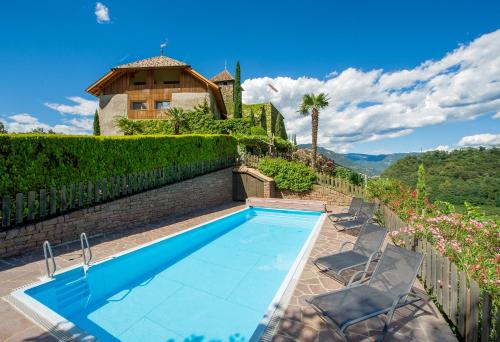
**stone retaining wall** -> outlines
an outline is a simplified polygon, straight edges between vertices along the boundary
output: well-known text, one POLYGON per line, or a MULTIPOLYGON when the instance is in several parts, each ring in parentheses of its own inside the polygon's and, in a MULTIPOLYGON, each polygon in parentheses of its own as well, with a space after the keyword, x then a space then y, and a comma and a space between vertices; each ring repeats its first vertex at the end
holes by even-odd
POLYGON ((314 185, 312 189, 308 191, 300 193, 287 190, 280 190, 275 188, 273 192, 273 198, 294 199, 306 200, 325 201, 327 204, 327 210, 331 211, 333 207, 342 206, 349 206, 351 202, 352 197, 337 191, 332 188, 326 186, 318 185, 314 185))
POLYGON ((327 203, 327 210, 330 211, 335 207, 342 206, 349 206, 353 197, 335 190, 331 187, 322 185, 314 185, 312 189, 308 191, 300 193, 287 190, 278 190, 273 179, 264 175, 255 169, 244 166, 242 166, 234 169, 234 172, 249 174, 262 181, 264 185, 264 198, 272 198, 293 199, 306 200, 323 201, 327 203))
POLYGON ((126 229, 137 225, 149 223, 172 216, 207 208, 225 203, 232 200, 232 169, 228 168, 188 180, 119 199, 114 201, 75 211, 37 223, 13 228, 6 231, 0 231, 0 257, 17 255, 29 250, 40 248, 45 240, 49 240, 53 245, 78 239, 80 233, 85 232, 90 236, 96 234, 126 229))

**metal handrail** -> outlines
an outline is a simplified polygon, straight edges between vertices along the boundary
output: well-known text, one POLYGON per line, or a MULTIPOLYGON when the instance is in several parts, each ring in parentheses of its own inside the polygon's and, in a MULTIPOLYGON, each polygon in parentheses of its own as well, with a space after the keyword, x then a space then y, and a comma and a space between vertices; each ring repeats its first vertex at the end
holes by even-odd
POLYGON ((45 260, 47 274, 49 278, 53 278, 57 268, 56 265, 54 257, 52 251, 50 243, 47 239, 43 244, 43 248, 45 260), (49 263, 49 259, 48 261, 49 255, 52 261, 53 267, 52 273, 50 270, 49 263))
POLYGON ((92 258, 92 252, 88 240, 87 236, 85 232, 82 232, 80 236, 81 245, 83 260, 84 265, 88 266, 89 265, 92 258), (88 257, 87 259, 87 255, 86 250, 88 250, 88 257))

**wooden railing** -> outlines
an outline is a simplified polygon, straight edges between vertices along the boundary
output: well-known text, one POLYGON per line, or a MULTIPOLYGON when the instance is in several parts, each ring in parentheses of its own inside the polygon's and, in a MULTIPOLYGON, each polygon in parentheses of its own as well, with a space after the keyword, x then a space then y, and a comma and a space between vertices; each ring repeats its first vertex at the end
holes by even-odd
POLYGON ((166 167, 148 171, 135 172, 127 175, 116 175, 101 179, 87 180, 72 184, 29 192, 3 196, 0 217, 1 226, 0 231, 19 225, 36 222, 71 211, 110 201, 154 188, 185 180, 234 165, 235 161, 235 156, 227 156, 212 160, 206 160, 193 163, 166 167))
POLYGON ((345 194, 357 197, 365 197, 366 193, 366 189, 362 186, 355 185, 348 181, 344 179, 321 173, 318 172, 316 182, 320 185, 334 188, 336 190, 345 194))
MULTIPOLYGON (((347 180, 337 177, 323 173, 316 173, 316 183, 320 185, 334 188, 340 192, 345 194, 354 196, 359 197, 365 197, 366 191, 364 187, 353 184, 347 180)), ((245 165, 252 168, 258 168, 259 163, 262 157, 253 155, 246 155, 241 157, 240 158, 240 162, 245 165)), ((286 159, 290 159, 290 155, 286 154, 276 156, 281 157, 286 159)))
MULTIPOLYGON (((419 276, 426 289, 434 296, 442 311, 456 328, 461 337, 467 342, 483 341, 482 342, 500 340, 500 309, 495 313, 492 307, 492 297, 487 291, 480 292, 479 285, 475 280, 469 279, 464 271, 460 271, 457 266, 446 257, 441 254, 426 240, 419 240, 415 241, 409 237, 403 239, 405 248, 415 250, 425 255, 419 272, 419 276), (491 333, 494 329, 495 334, 491 333)), ((400 231, 408 225, 386 206, 381 203, 380 212, 388 231, 400 231)))

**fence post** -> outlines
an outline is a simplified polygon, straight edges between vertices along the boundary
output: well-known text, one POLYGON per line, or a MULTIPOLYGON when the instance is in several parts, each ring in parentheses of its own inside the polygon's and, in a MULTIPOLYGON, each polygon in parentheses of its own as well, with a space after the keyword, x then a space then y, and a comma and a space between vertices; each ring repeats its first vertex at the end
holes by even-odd
MULTIPOLYGON (((482 313, 481 336, 481 342, 487 342, 489 341, 490 329, 490 322, 492 318, 491 315, 491 298, 489 293, 484 291, 482 299, 482 313)), ((497 340, 499 339, 500 331, 496 331, 497 336, 497 340)))
POLYGON ((15 201, 16 209, 16 224, 20 224, 23 222, 24 210, 24 197, 23 193, 19 193, 17 194, 16 195, 16 203, 15 201))
POLYGON ((67 196, 66 190, 66 186, 63 185, 61 188, 60 192, 61 198, 60 208, 60 212, 62 212, 66 211, 67 207, 67 200, 66 196, 67 196))
POLYGON ((467 285, 466 276, 464 272, 459 272, 459 289, 458 312, 458 322, 457 326, 461 336, 465 338, 466 328, 465 330, 466 311, 468 310, 467 305, 467 285))
POLYGON ((75 200, 76 202, 75 193, 75 184, 71 184, 70 187, 70 192, 69 203, 70 209, 74 209, 75 207, 75 200))
POLYGON ((443 309, 447 316, 451 315, 450 314, 450 284, 449 280, 450 276, 450 262, 448 258, 444 257, 444 261, 442 275, 442 301, 442 305, 443 309))
POLYGON ((31 221, 35 219, 35 208, 36 192, 34 191, 29 191, 28 194, 28 220, 31 221))
POLYGON ((450 285, 451 285, 450 308, 450 313, 449 317, 452 322, 456 325, 458 325, 457 320, 458 293, 459 289, 458 278, 457 266, 453 263, 451 263, 450 285))
POLYGON ((90 206, 92 205, 93 201, 93 185, 91 181, 88 181, 87 184, 87 205, 90 206))
POLYGON ((41 189, 40 192, 40 217, 42 218, 46 216, 46 191, 45 189, 41 189))
POLYGON ((94 193, 95 193, 94 197, 94 201, 95 203, 99 203, 101 199, 100 192, 100 182, 97 178, 94 183, 94 193))
POLYGON ((2 202, 2 227, 8 227, 10 224, 10 196, 4 196, 2 202))
POLYGON ((108 194, 110 199, 114 199, 115 197, 115 191, 116 185, 115 187, 114 177, 112 176, 110 177, 109 188, 109 194, 108 194))
POLYGON ((469 311, 468 309, 469 316, 467 319, 467 332, 466 341, 470 342, 474 342, 478 340, 478 334, 479 312, 479 287, 476 281, 472 280, 470 282, 470 287, 468 299, 468 303, 469 311))
POLYGON ((51 215, 55 215, 57 211, 57 203, 56 194, 57 192, 55 188, 53 187, 50 188, 49 208, 49 212, 51 215))
POLYGON ((84 207, 83 206, 83 198, 84 194, 83 187, 83 183, 81 182, 79 182, 78 187, 78 208, 84 207))

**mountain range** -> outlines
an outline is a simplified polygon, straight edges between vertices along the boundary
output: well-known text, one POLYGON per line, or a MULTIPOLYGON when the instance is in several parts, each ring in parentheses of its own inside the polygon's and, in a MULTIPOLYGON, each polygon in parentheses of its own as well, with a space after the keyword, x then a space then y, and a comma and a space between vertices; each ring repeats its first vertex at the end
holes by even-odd
MULTIPOLYGON (((382 154, 375 155, 355 153, 338 153, 327 149, 323 147, 318 147, 318 152, 328 158, 333 160, 337 164, 361 173, 366 174, 369 176, 376 176, 381 174, 384 170, 397 161, 409 155, 416 155, 419 153, 404 153, 382 154)), ((311 148, 310 143, 297 146, 300 148, 311 148)))

